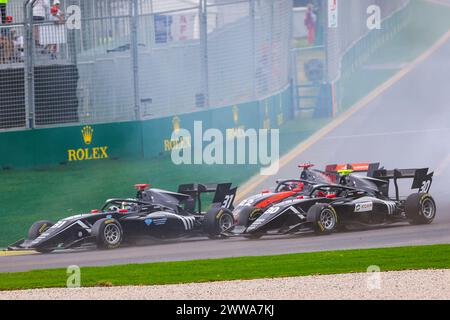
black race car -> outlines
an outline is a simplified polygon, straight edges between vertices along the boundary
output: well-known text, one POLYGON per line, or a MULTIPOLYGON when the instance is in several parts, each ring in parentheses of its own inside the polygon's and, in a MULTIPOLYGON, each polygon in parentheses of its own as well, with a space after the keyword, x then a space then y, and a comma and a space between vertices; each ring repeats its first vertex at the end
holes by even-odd
MULTIPOLYGON (((240 203, 233 212, 235 225, 222 233, 227 236, 244 236, 248 238, 258 238, 264 235, 278 234, 290 234, 314 231, 319 234, 328 234, 348 226, 366 227, 381 226, 389 224, 408 221, 413 224, 429 224, 434 220, 436 213, 436 204, 429 192, 431 185, 433 173, 428 173, 428 169, 414 169, 392 170, 376 169, 371 169, 368 175, 353 174, 351 169, 343 169, 336 172, 330 170, 326 173, 330 176, 335 173, 336 183, 312 183, 302 180, 290 180, 288 184, 297 183, 303 186, 301 194, 292 193, 280 201, 259 201, 259 198, 249 198, 240 203), (412 189, 419 189, 418 193, 411 194, 405 199, 399 196, 398 179, 413 178, 412 189), (390 196, 389 192, 390 182, 393 182, 395 195, 390 196)), ((284 188, 285 181, 281 181, 275 191, 284 188)), ((269 196, 275 199, 281 193, 274 193, 269 196)))
POLYGON ((119 247, 122 242, 144 236, 159 238, 174 238, 186 236, 207 235, 212 238, 220 236, 221 232, 233 226, 233 216, 228 210, 233 209, 233 202, 237 188, 231 188, 232 183, 207 185, 197 184, 180 185, 177 193, 153 188, 146 184, 139 184, 135 186, 138 190, 135 199, 111 199, 106 201, 101 210, 94 210, 90 213, 73 216, 61 220, 56 223, 48 221, 39 221, 33 224, 29 230, 27 239, 23 239, 9 246, 8 250, 33 250, 44 253, 59 249, 65 249, 95 244, 100 248, 111 249, 119 247), (211 209, 207 212, 202 212, 202 195, 207 193, 214 193, 211 209))
MULTIPOLYGON (((254 207, 258 209, 263 210, 277 203, 302 195, 307 195, 310 190, 314 185, 332 183, 332 179, 328 173, 313 169, 314 165, 310 164, 301 164, 297 167, 303 169, 299 179, 276 180, 277 186, 272 192, 269 190, 264 190, 260 193, 247 198, 240 203, 238 207, 254 207)), ((235 212, 235 218, 241 218, 244 216, 235 212)), ((251 210, 246 210, 250 213, 251 210)))
MULTIPOLYGON (((324 171, 313 169, 314 165, 310 163, 304 163, 297 166, 302 169, 299 179, 276 180, 277 186, 273 191, 268 190, 264 190, 259 194, 254 195, 247 198, 241 202, 233 213, 235 222, 239 225, 246 225, 249 220, 253 220, 264 211, 275 204, 298 197, 307 196, 310 192, 312 187, 316 185, 332 183, 338 179, 337 177, 338 173, 334 171, 324 171)), ((336 165, 332 167, 328 166, 327 168, 332 169, 342 169, 336 165)), ((361 172, 362 168, 366 169, 366 166, 362 167, 357 167, 358 172, 361 172)))

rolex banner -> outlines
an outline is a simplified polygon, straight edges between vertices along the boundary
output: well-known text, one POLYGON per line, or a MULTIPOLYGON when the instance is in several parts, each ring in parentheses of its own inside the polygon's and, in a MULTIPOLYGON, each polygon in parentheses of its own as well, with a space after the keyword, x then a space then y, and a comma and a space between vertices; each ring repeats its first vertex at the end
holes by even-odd
POLYGON ((124 123, 117 123, 94 125, 64 127, 11 132, 5 132, 0 135, 0 145, 2 152, 0 158, 0 166, 5 168, 26 167, 31 167, 56 164, 83 163, 113 159, 142 157, 142 146, 141 123, 137 122, 126 122, 124 123))
POLYGON ((5 132, 0 135, 0 167, 8 168, 77 163, 88 163, 118 159, 133 159, 148 158, 160 156, 170 156, 172 150, 192 146, 190 139, 172 139, 172 133, 184 129, 190 132, 194 137, 194 122, 200 123, 204 130, 212 128, 219 130, 228 140, 243 134, 248 129, 263 129, 279 128, 289 116, 291 104, 290 88, 282 92, 261 101, 251 102, 175 116, 151 120, 104 124, 72 126, 21 131, 5 132))

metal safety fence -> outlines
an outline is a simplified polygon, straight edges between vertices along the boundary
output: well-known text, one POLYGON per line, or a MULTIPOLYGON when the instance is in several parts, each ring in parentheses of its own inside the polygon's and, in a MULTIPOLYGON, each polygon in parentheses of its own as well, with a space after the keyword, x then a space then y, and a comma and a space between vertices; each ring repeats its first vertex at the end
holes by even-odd
POLYGON ((8 10, 15 20, 1 25, 0 52, 0 130, 57 126, 68 124, 87 124, 138 120, 168 116, 258 100, 281 90, 289 84, 289 54, 292 23, 292 0, 31 0, 13 0, 8 3, 8 10))
POLYGON ((327 51, 327 77, 328 81, 333 82, 337 81, 341 76, 349 70, 346 62, 350 61, 350 68, 353 62, 358 61, 369 55, 379 46, 397 31, 401 28, 405 21, 404 16, 395 17, 395 14, 403 11, 409 4, 411 0, 340 0, 336 1, 330 0, 324 8, 327 12, 327 27, 325 36, 327 51), (368 8, 375 5, 380 9, 380 17, 383 22, 382 29, 369 29, 367 25, 368 13, 368 8), (357 51, 356 55, 352 52, 353 48, 357 51), (363 46, 358 46, 361 42, 365 42, 363 46), (344 59, 350 52, 350 58, 344 59), (334 3, 336 8, 332 8, 334 3), (329 21, 335 19, 337 21, 329 21))
POLYGON ((297 19, 297 32, 300 36, 294 37, 291 52, 291 63, 293 71, 294 89, 294 98, 299 111, 307 114, 318 113, 329 116, 337 113, 341 107, 344 91, 342 79, 346 79, 356 70, 363 65, 378 48, 391 39, 409 23, 410 9, 410 0, 304 0, 301 7, 294 9, 297 19), (299 26, 305 24, 309 3, 315 18, 315 33, 311 44, 307 29, 302 30, 299 26), (369 28, 368 21, 375 6, 379 11, 379 28, 369 28), (318 112, 320 108, 324 110, 318 112))

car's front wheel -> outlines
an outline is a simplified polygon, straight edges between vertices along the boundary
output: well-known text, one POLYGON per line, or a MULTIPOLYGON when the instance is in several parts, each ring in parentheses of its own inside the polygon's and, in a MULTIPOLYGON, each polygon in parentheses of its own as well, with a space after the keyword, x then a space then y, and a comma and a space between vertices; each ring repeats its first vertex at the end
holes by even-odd
MULTIPOLYGON (((28 232, 28 239, 30 240, 34 240, 36 239, 46 231, 51 228, 54 224, 53 222, 44 220, 42 221, 38 221, 33 224, 30 228, 28 232)), ((49 253, 53 251, 53 249, 43 248, 37 248, 35 249, 37 252, 44 253, 49 253)))
POLYGON ((237 225, 242 226, 248 227, 254 222, 262 215, 263 211, 259 208, 258 208, 251 206, 246 206, 238 210, 237 225))
POLYGON ((325 235, 330 234, 334 232, 338 229, 338 217, 336 212, 334 208, 327 204, 316 204, 309 209, 307 213, 307 217, 308 221, 312 223, 315 233, 321 235, 325 235))
POLYGON ((92 228, 92 236, 94 236, 96 241, 97 247, 101 249, 114 249, 119 247, 123 240, 123 231, 121 226, 119 222, 115 219, 111 219, 105 218, 106 219, 101 219, 95 222, 92 228))

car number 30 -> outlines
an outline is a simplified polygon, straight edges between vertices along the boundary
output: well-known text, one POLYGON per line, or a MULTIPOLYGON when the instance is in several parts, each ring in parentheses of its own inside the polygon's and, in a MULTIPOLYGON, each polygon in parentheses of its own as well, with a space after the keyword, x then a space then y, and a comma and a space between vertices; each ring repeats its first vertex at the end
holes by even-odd
POLYGON ((419 191, 421 193, 425 193, 429 191, 431 184, 431 180, 425 180, 427 181, 423 181, 422 185, 419 191))
POLYGON ((273 207, 269 208, 266 212, 266 213, 271 214, 273 214, 279 211, 280 207, 273 207))

